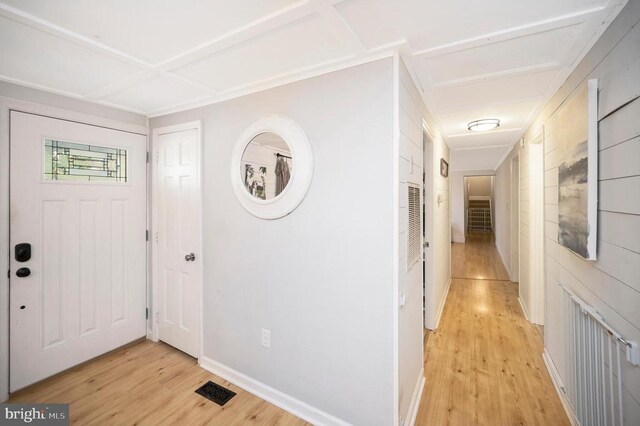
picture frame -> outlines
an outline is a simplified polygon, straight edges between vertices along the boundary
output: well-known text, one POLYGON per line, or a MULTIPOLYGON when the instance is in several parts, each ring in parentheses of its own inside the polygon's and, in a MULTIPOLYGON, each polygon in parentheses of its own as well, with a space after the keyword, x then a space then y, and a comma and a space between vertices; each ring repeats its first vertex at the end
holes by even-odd
POLYGON ((558 243, 584 259, 592 261, 597 260, 598 168, 598 116, 597 111, 598 79, 591 79, 581 85, 558 113, 562 130, 549 129, 549 143, 557 143, 559 156, 558 177, 558 243))
POLYGON ((444 178, 448 177, 449 167, 449 165, 447 161, 443 158, 441 158, 440 163, 440 172, 441 176, 446 177, 444 178))

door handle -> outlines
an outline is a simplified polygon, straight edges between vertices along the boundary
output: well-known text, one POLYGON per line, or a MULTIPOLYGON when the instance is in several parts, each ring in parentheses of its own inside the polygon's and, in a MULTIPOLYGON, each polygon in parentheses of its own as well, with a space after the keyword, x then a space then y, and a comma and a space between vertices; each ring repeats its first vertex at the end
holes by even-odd
POLYGON ((16 272, 16 276, 19 277, 27 277, 29 276, 31 272, 29 268, 23 267, 24 268, 19 268, 16 272))
POLYGON ((190 253, 185 256, 185 261, 195 261, 195 257, 196 257, 194 253, 190 253))

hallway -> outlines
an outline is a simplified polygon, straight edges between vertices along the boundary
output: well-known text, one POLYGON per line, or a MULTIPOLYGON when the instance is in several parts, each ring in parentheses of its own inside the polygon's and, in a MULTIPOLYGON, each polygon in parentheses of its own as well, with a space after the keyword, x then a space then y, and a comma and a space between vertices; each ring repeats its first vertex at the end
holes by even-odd
POLYGON ((430 334, 425 349, 425 372, 426 384, 416 424, 421 425, 511 425, 520 424, 569 425, 568 420, 545 367, 542 357, 543 343, 535 327, 524 318, 518 300, 518 284, 509 281, 493 241, 493 234, 479 233, 468 236, 466 244, 452 244, 452 282, 439 328, 430 334))

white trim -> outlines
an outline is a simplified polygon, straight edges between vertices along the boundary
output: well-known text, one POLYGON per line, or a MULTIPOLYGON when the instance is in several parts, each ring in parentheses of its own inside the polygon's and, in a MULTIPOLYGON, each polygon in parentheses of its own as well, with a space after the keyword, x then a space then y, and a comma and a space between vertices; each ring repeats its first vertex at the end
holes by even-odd
POLYGON ((296 122, 289 118, 281 115, 272 114, 264 117, 251 124, 236 141, 230 164, 230 177, 236 198, 244 209, 256 217, 263 219, 278 219, 291 213, 302 203, 310 187, 313 175, 313 155, 311 145, 305 132, 296 122), (249 143, 261 133, 273 133, 281 137, 291 149, 292 168, 289 182, 282 192, 274 198, 265 200, 256 198, 247 191, 240 172, 241 168, 243 155, 249 143))
POLYGON ((598 159, 599 155, 598 126, 598 79, 589 79, 587 83, 588 85, 588 159, 588 204, 587 208, 589 232, 588 239, 588 252, 589 256, 587 260, 595 261, 597 258, 597 237, 598 215, 598 159))
POLYGON ((392 249, 392 269, 393 276, 392 279, 392 345, 392 397, 393 401, 392 416, 392 426, 399 426, 399 270, 399 244, 398 240, 399 226, 399 178, 400 168, 399 164, 400 154, 399 110, 400 106, 400 55, 396 52, 393 56, 393 139, 392 143, 393 157, 393 174, 392 197, 393 204, 392 249))
POLYGON ((201 356, 199 363, 200 367, 210 372, 256 396, 306 421, 316 425, 349 425, 349 423, 304 402, 292 396, 271 387, 263 383, 214 360, 205 356, 201 356))
POLYGON ((152 186, 150 207, 152 219, 150 230, 150 242, 152 249, 151 264, 151 284, 152 302, 150 320, 151 329, 147 332, 147 338, 155 342, 159 342, 159 328, 158 324, 159 312, 157 272, 158 263, 155 233, 158 228, 156 207, 157 193, 158 170, 155 165, 158 157, 158 153, 155 143, 159 135, 179 132, 193 129, 197 130, 197 151, 198 163, 197 174, 199 198, 197 204, 196 220, 200 231, 196 249, 199 254, 199 268, 200 282, 197 291, 198 304, 200 308, 197 314, 198 320, 199 333, 197 356, 198 360, 202 359, 203 347, 203 307, 203 284, 204 280, 203 269, 203 216, 202 212, 203 204, 202 166, 203 162, 202 153, 203 142, 202 137, 202 121, 198 120, 179 124, 152 129, 152 136, 150 153, 151 157, 149 163, 152 169, 151 188, 152 186))
POLYGON ((414 426, 419 411, 420 403, 426 381, 424 375, 424 366, 420 372, 418 381, 414 390, 411 401, 408 411, 406 424, 410 426, 414 426))
POLYGON ((502 252, 498 244, 495 244, 497 251, 502 262, 510 278, 510 281, 512 281, 512 274, 510 268, 505 261, 505 257, 504 257, 502 252))
POLYGON ((454 243, 464 243, 466 242, 466 238, 463 234, 463 236, 457 235, 453 235, 453 237, 452 239, 454 243))
POLYGON ((521 298, 519 297, 518 296, 518 301, 524 316, 527 321, 530 321, 528 312, 521 298))
POLYGON ((138 134, 149 136, 149 130, 146 126, 125 122, 84 113, 37 103, 9 97, 0 96, 0 105, 9 110, 13 110, 36 115, 40 115, 56 119, 77 122, 81 124, 85 124, 138 134))
POLYGON ((439 326, 440 321, 442 316, 448 295, 452 280, 452 278, 450 277, 447 284, 442 300, 441 300, 435 320, 435 324, 433 328, 430 329, 432 330, 436 330, 439 326))
POLYGON ((528 321, 537 324, 544 324, 545 301, 544 296, 544 278, 545 274, 544 267, 545 219, 544 202, 544 125, 538 133, 529 143, 528 163, 529 175, 529 225, 530 229, 529 248, 529 281, 528 296, 529 304, 528 321))
POLYGON ((512 282, 520 282, 520 210, 521 206, 520 199, 520 153, 518 149, 516 154, 511 158, 509 166, 509 202, 511 208, 509 212, 509 237, 510 257, 511 263, 509 270, 511 271, 510 278, 512 282), (513 180, 517 177, 515 186, 513 180), (514 171, 517 171, 517 176, 515 175, 514 171))
MULTIPOLYGON (((484 201, 491 200, 491 197, 489 196, 468 196, 468 199, 472 201, 484 201)), ((495 176, 493 175, 488 175, 491 176, 495 176)), ((467 177, 466 175, 465 177, 467 177)))
POLYGON ((216 95, 174 106, 146 112, 147 117, 152 118, 216 104, 252 94, 261 92, 282 86, 324 75, 376 61, 381 59, 393 57, 395 53, 394 49, 401 45, 405 44, 404 40, 387 46, 380 47, 381 51, 375 48, 375 52, 362 58, 352 59, 351 55, 345 56, 327 61, 323 63, 282 75, 276 76, 260 81, 255 81, 227 90, 216 95))
POLYGON ((542 356, 544 363, 551 378, 552 382, 570 422, 574 426, 578 426, 578 422, 567 396, 563 390, 564 388, 561 378, 546 347, 545 347, 542 356))

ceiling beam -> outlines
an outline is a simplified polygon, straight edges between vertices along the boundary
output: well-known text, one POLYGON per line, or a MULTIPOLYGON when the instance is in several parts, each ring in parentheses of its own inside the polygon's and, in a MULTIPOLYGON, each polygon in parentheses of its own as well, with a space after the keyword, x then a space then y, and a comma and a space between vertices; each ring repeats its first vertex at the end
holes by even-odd
POLYGON ((475 37, 430 48, 413 52, 413 56, 423 58, 431 58, 445 55, 456 52, 475 48, 513 39, 553 30, 583 23, 593 15, 605 10, 607 6, 601 6, 549 19, 494 32, 475 37))

